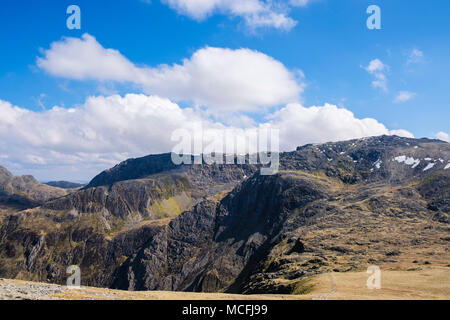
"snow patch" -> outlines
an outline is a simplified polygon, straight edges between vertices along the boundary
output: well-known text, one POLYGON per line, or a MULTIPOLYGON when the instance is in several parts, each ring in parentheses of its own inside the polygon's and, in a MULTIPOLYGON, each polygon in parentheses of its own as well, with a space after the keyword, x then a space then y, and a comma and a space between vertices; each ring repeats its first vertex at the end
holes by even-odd
POLYGON ((436 163, 430 163, 422 170, 425 171, 426 171, 433 168, 435 164, 436 163))
POLYGON ((382 162, 383 164, 382 160, 378 159, 380 160, 377 160, 374 164, 374 166, 378 169, 380 169, 382 162))
POLYGON ((450 163, 449 163, 445 166, 444 170, 450 169, 450 163))
POLYGON ((400 156, 398 156, 394 158, 394 160, 400 163, 402 163, 406 161, 406 156, 404 155, 400 156))
POLYGON ((403 163, 407 165, 412 166, 413 169, 417 167, 420 163, 420 161, 419 159, 415 159, 412 157, 408 157, 404 155, 396 157, 395 156, 394 160, 400 163, 403 163))

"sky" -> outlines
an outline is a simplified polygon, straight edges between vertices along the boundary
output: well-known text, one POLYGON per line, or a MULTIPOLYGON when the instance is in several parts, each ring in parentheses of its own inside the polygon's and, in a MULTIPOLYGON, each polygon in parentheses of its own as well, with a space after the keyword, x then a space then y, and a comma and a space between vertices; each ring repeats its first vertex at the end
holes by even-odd
POLYGON ((113 1, 95 0, 44 0, 40 1, 4 0, 0 6, 0 164, 15 174, 32 174, 41 181, 58 180, 87 181, 101 171, 129 158, 171 151, 175 145, 170 136, 177 130, 246 130, 268 126, 280 129, 280 148, 285 151, 292 150, 298 145, 390 134, 419 138, 426 137, 449 141, 450 61, 450 23, 448 17, 450 1, 350 0, 117 0, 113 1), (366 22, 370 15, 366 11, 370 5, 378 5, 381 13, 381 29, 369 29, 366 22), (81 29, 69 29, 66 22, 71 15, 66 12, 69 5, 78 5, 81 13, 81 29))

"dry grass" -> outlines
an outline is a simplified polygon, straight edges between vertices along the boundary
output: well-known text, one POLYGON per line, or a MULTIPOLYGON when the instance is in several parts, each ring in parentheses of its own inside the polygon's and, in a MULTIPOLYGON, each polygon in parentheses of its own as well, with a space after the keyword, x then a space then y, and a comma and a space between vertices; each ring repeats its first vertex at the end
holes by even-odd
MULTIPOLYGON (((62 292, 41 297, 49 299, 84 300, 304 300, 317 298, 321 296, 331 300, 377 300, 381 299, 392 300, 412 299, 417 300, 450 300, 450 267, 429 267, 429 268, 417 271, 404 271, 382 270, 381 281, 381 289, 367 289, 366 284, 369 275, 365 272, 332 273, 332 278, 327 274, 318 275, 310 279, 313 288, 308 294, 290 295, 241 295, 218 293, 193 293, 157 291, 135 292, 87 287, 79 289, 71 289, 61 286, 41 284, 46 287, 59 288, 62 292)), ((7 284, 23 291, 26 286, 34 283, 17 280, 2 280, 0 284, 7 284)), ((0 289, 0 297, 2 293, 0 289)))
MULTIPOLYGON (((368 289, 366 284, 367 280, 370 275, 364 272, 331 273, 336 287, 336 292, 326 297, 330 300, 340 300, 344 299, 359 300, 377 300, 384 299, 388 300, 409 299, 416 300, 431 299, 435 300, 450 299, 450 268, 440 267, 435 267, 417 271, 404 271, 382 270, 381 277, 381 289, 368 289)), ((314 278, 315 289, 312 293, 302 296, 302 298, 311 298, 330 293, 333 289, 333 282, 327 274, 322 274, 314 278)))

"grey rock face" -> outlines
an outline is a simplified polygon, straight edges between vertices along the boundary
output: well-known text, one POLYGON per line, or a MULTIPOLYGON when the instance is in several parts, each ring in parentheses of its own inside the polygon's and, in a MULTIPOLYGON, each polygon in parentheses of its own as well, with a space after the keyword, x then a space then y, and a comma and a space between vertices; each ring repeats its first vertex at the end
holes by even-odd
POLYGON ((116 288, 138 290, 179 290, 213 292, 223 290, 239 291, 241 283, 259 260, 264 258, 270 248, 280 235, 280 231, 294 208, 301 208, 311 202, 326 196, 327 192, 326 186, 296 177, 280 174, 272 176, 255 175, 239 186, 218 204, 211 202, 202 202, 191 211, 186 212, 171 222, 163 235, 155 238, 134 257, 126 261, 125 273, 118 278, 134 280, 115 283, 116 288), (165 270, 162 266, 167 266, 165 270))

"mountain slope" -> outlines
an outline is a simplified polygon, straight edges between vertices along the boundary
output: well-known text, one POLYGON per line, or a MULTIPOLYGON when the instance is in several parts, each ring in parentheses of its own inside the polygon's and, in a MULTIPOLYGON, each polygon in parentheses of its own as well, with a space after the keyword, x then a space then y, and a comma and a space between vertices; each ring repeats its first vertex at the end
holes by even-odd
POLYGON ((11 209, 23 209, 37 206, 51 199, 57 198, 66 195, 68 192, 62 189, 40 184, 34 177, 29 175, 20 177, 14 176, 6 169, 0 166, 0 206, 4 206, 4 210, 8 208, 11 209))

